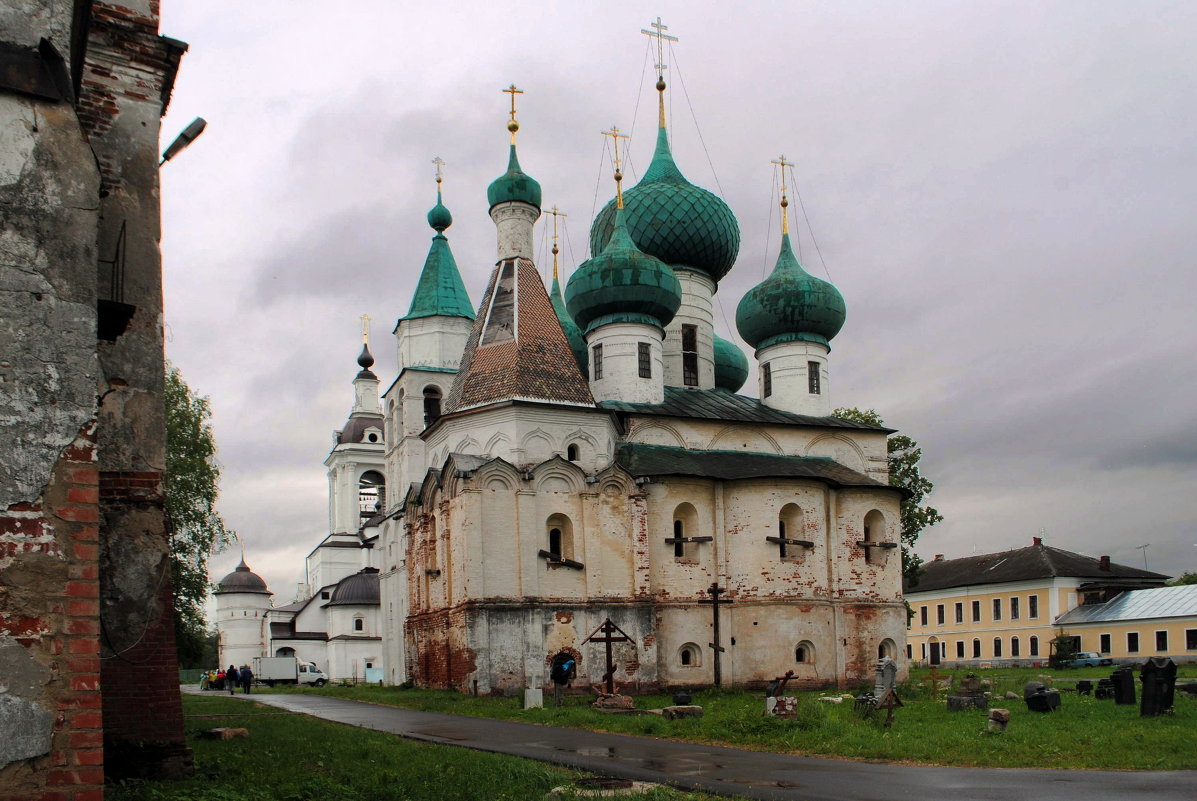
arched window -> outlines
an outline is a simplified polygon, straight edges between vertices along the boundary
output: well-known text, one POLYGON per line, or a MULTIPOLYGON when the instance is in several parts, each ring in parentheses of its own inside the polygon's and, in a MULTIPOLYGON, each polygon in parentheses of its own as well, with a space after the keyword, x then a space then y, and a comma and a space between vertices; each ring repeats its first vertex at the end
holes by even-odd
POLYGON ((385 477, 377 471, 371 470, 363 473, 359 480, 359 519, 363 522, 378 513, 385 511, 385 477))
POLYGON ((430 426, 438 420, 441 415, 441 406, 442 394, 440 389, 435 386, 430 385, 423 390, 424 404, 424 417, 425 427, 430 426))
POLYGON ((692 559, 695 555, 695 544, 682 541, 698 535, 698 518, 696 509, 692 504, 684 503, 677 506, 674 513, 673 530, 673 539, 674 557, 678 560, 692 559))
POLYGON ((1029 652, 1030 656, 1039 656, 1039 640, 1037 636, 1031 636, 1029 640, 1029 652))
POLYGON ((979 639, 974 639, 972 642, 972 658, 977 659, 981 658, 981 643, 979 639))
POLYGON ((996 658, 1002 656, 1002 641, 1000 637, 995 637, 993 641, 993 656, 996 658))
POLYGON ((697 667, 701 666, 701 651, 695 643, 685 643, 679 650, 678 655, 679 665, 689 667, 697 667))
POLYGON ((809 641, 801 641, 795 648, 795 662, 803 664, 813 664, 815 660, 815 653, 813 644, 809 641))
POLYGON ((1012 637, 1010 645, 1010 657, 1020 657, 1020 643, 1018 637, 1012 637))
POLYGON ((428 569, 433 570, 439 569, 439 561, 437 539, 437 522, 435 516, 427 515, 427 544, 426 561, 428 569))
POLYGON ((276 650, 275 657, 291 657, 295 656, 295 650, 290 647, 284 647, 276 650))
MULTIPOLYGON (((864 539, 868 544, 883 543, 886 532, 886 520, 879 510, 872 510, 864 518, 864 539)), ((887 549, 874 545, 866 546, 866 564, 882 566, 886 564, 887 556, 887 549)))
POLYGON ((885 659, 887 658, 892 660, 896 658, 896 645, 893 640, 887 638, 880 642, 878 646, 878 659, 885 659))
POLYGON ((355 617, 353 623, 354 632, 355 631, 359 632, 364 630, 364 622, 363 618, 359 617, 355 617))
POLYGON ((577 444, 571 444, 567 446, 567 459, 572 462, 577 461, 579 457, 579 450, 577 444))
POLYGON ((557 558, 574 559, 574 546, 572 532, 572 522, 565 514, 554 514, 547 519, 546 524, 548 543, 547 550, 557 558))
MULTIPOLYGON (((803 539, 804 521, 802 509, 796 504, 791 503, 783 506, 779 513, 778 526, 778 536, 782 539, 803 539)), ((798 560, 802 555, 802 548, 782 542, 779 546, 779 557, 783 560, 798 560)))

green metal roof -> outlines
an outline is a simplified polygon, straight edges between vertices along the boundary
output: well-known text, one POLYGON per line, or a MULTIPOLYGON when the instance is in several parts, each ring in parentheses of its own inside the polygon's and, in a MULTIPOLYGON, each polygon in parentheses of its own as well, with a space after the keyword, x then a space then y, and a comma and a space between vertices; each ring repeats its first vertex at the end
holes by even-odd
POLYGON ((714 353, 715 385, 735 394, 746 382, 749 372, 748 360, 740 349, 733 343, 717 335, 714 339, 714 353))
POLYGON ((739 333, 748 344, 757 349, 784 341, 805 340, 827 345, 843 326, 846 316, 846 308, 843 297, 833 285, 811 275, 802 268, 793 251, 789 235, 784 233, 775 268, 768 278, 745 294, 737 307, 736 322, 739 333))
POLYGON ((757 478, 802 478, 815 479, 836 487, 862 487, 901 490, 879 482, 825 457, 804 457, 736 451, 712 450, 690 450, 684 448, 636 443, 620 443, 616 449, 616 462, 634 476, 696 476, 724 480, 737 480, 757 478))
POLYGON ((588 350, 582 332, 568 312, 562 294, 558 278, 554 277, 552 283, 550 294, 550 300, 575 358, 584 377, 589 377, 588 360, 588 350))
POLYGON ((434 237, 407 314, 403 319, 411 319, 435 316, 460 317, 473 320, 475 313, 465 288, 446 237, 438 232, 434 237))
POLYGON ((736 394, 721 388, 706 390, 664 386, 664 402, 658 404, 603 401, 598 404, 603 409, 626 414, 767 424, 796 425, 892 433, 894 429, 855 422, 831 416, 820 417, 795 414, 766 406, 758 399, 736 394))
POLYGON ((613 322, 631 322, 644 323, 664 328, 673 318, 681 304, 681 286, 672 269, 662 261, 638 249, 629 235, 624 220, 623 210, 617 210, 613 234, 602 252, 583 263, 570 277, 565 292, 568 312, 584 331, 589 332, 601 325, 613 322))
POLYGON ((487 191, 488 202, 491 208, 500 203, 509 202, 523 202, 535 206, 538 210, 541 206, 542 194, 540 184, 522 171, 518 159, 514 142, 510 147, 508 168, 506 172, 490 184, 487 191))
MULTIPOLYGON (((740 232, 737 220, 725 202, 713 193, 692 184, 683 176, 673 159, 665 129, 660 127, 654 157, 642 180, 624 194, 626 224, 632 239, 640 250, 660 259, 672 267, 695 269, 717 281, 729 272, 736 260, 740 243, 740 232)), ((590 245, 592 254, 601 254, 614 233, 616 205, 614 198, 600 211, 591 228, 590 245)))

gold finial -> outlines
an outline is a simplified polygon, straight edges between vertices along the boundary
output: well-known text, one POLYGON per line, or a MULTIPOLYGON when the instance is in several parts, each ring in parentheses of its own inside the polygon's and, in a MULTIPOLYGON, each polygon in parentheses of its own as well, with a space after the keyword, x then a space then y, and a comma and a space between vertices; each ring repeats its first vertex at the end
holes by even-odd
POLYGON ((440 186, 443 180, 443 167, 445 166, 446 162, 438 156, 431 161, 436 167, 436 172, 435 179, 438 186, 438 193, 440 190, 440 186))
POLYGON ((665 116, 664 93, 666 84, 663 78, 663 73, 667 66, 664 60, 664 41, 678 41, 678 37, 663 33, 669 28, 663 24, 659 15, 655 22, 649 24, 655 30, 642 29, 641 33, 657 40, 657 59, 656 66, 658 73, 658 79, 656 85, 659 95, 659 128, 665 128, 665 116))
POLYGON ((783 153, 777 160, 771 161, 771 164, 776 165, 780 168, 781 174, 781 197, 780 201, 782 222, 782 235, 789 234, 788 217, 788 205, 786 177, 786 168, 792 168, 794 165, 786 160, 786 158, 783 153))
POLYGON ((360 319, 362 324, 362 336, 364 344, 368 344, 369 332, 369 326, 370 318, 368 314, 363 314, 360 319))
POLYGON ((553 242, 551 251, 553 258, 553 278, 555 281, 559 279, 558 268, 558 256, 559 252, 558 241, 557 217, 567 217, 568 215, 559 211, 558 207, 554 206, 548 213, 553 217, 553 242))
POLYGON ((523 90, 519 90, 513 83, 507 88, 500 91, 511 95, 511 101, 510 118, 507 127, 511 134, 511 143, 513 146, 516 142, 516 133, 519 129, 519 124, 516 118, 516 94, 523 94, 523 90))
POLYGON ((622 134, 617 126, 613 125, 610 130, 601 132, 603 136, 611 136, 613 144, 613 154, 614 176, 617 186, 617 209, 623 209, 622 186, 622 180, 621 161, 618 146, 619 139, 629 139, 628 135, 622 134))

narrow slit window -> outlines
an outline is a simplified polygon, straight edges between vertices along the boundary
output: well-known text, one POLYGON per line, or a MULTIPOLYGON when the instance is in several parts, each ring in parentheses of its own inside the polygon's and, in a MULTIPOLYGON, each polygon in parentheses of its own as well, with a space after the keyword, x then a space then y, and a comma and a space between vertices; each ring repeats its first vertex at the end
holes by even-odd
POLYGON ((767 363, 761 366, 762 373, 763 387, 762 393, 764 397, 769 397, 772 393, 771 364, 767 363))
POLYGON ((685 386, 698 386, 698 380, 697 326, 692 325, 682 325, 682 334, 683 382, 685 386))
POLYGON ((649 343, 638 343, 638 373, 640 378, 652 378, 651 363, 651 347, 649 343))
POLYGON ((821 393, 820 363, 813 361, 808 361, 807 369, 808 375, 808 388, 809 394, 817 395, 821 393))
POLYGON ((594 380, 601 380, 603 377, 602 344, 592 346, 592 369, 594 380))
POLYGON ((685 543, 680 540, 684 537, 684 524, 682 520, 674 520, 674 539, 676 540, 673 545, 675 558, 681 558, 685 556, 685 543))

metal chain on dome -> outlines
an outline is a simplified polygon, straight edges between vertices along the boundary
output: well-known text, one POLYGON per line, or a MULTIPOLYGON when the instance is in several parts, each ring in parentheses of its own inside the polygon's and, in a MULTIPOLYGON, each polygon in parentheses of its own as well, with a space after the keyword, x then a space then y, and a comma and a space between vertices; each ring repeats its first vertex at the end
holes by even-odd
MULTIPOLYGON (((681 68, 677 61, 672 45, 670 45, 670 56, 680 83, 698 135, 721 198, 727 201, 708 149, 686 88, 681 68)), ((673 114, 671 105, 670 113, 673 114)))
MULTIPOLYGON (((816 251, 824 270, 828 277, 829 281, 834 282, 819 247, 807 214, 800 192, 797 187, 797 183, 795 178, 794 191, 798 199, 801 208, 816 251)), ((791 175, 793 175, 793 168, 791 168, 791 175)))

